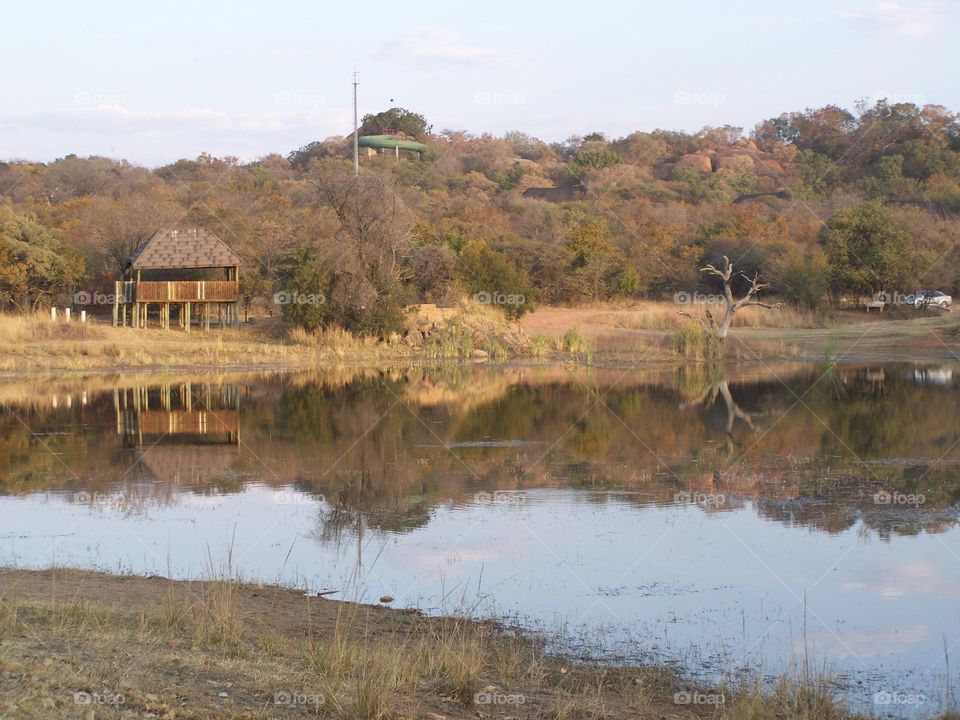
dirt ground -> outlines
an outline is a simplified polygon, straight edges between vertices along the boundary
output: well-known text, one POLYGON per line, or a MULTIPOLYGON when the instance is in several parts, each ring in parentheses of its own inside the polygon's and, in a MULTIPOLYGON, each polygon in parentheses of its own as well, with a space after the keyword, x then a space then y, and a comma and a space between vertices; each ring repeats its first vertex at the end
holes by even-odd
POLYGON ((118 576, 68 570, 31 571, 0 569, 0 718, 167 718, 280 718, 313 716, 355 718, 657 718, 668 719, 704 717, 711 708, 673 703, 678 681, 670 671, 569 666, 559 659, 542 655, 536 644, 495 626, 450 619, 428 619, 416 612, 338 602, 287 589, 225 582, 174 582, 158 577, 118 576))

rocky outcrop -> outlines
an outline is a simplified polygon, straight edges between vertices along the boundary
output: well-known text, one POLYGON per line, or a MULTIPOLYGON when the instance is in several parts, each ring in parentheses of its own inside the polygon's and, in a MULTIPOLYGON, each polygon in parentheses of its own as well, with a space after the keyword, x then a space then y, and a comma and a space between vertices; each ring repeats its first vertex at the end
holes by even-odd
POLYGON ((713 171, 712 153, 704 150, 696 153, 684 155, 676 162, 674 168, 690 168, 705 173, 709 173, 713 171))

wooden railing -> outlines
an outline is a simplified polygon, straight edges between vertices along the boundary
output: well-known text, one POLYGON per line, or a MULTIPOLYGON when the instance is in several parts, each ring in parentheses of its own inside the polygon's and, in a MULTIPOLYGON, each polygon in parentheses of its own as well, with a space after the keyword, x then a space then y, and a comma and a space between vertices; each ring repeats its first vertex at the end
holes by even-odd
POLYGON ((138 430, 146 435, 204 434, 213 433, 237 432, 239 428, 238 412, 234 410, 211 411, 207 410, 173 411, 158 411, 148 410, 134 414, 138 430))
POLYGON ((239 290, 237 281, 155 281, 125 282, 122 294, 125 302, 189 302, 194 301, 233 302, 239 300, 239 290))

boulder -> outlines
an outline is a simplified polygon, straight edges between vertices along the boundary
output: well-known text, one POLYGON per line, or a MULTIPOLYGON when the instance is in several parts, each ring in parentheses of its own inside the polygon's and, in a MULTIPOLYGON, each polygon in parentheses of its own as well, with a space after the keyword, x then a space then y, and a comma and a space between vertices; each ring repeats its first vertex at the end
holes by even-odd
POLYGON ((675 163, 675 168, 680 167, 689 167, 704 173, 710 173, 713 169, 711 158, 709 154, 696 153, 684 155, 675 163))
POLYGON ((725 171, 739 175, 747 173, 753 173, 755 169, 754 159, 750 156, 745 154, 718 154, 716 158, 716 171, 725 171))

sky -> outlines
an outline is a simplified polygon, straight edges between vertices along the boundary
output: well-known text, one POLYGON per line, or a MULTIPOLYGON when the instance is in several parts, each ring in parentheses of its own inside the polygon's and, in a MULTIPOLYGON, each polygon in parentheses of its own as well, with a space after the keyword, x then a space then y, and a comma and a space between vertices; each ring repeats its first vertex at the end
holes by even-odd
POLYGON ((498 135, 516 129, 550 142, 598 131, 612 138, 659 128, 690 131, 727 124, 749 128, 782 112, 834 104, 851 109, 862 98, 939 104, 960 112, 960 0, 733 0, 726 2, 592 0, 588 2, 492 0, 482 2, 332 3, 323 0, 114 2, 105 0, 32 2, 0 0, 4 31, 0 51, 4 75, 0 97, 0 160, 50 161, 68 154, 102 155, 152 167, 206 153, 252 160, 270 153, 285 154, 312 141, 352 132, 352 72, 358 70, 360 115, 398 105, 424 114, 436 132, 446 129, 498 135))

